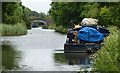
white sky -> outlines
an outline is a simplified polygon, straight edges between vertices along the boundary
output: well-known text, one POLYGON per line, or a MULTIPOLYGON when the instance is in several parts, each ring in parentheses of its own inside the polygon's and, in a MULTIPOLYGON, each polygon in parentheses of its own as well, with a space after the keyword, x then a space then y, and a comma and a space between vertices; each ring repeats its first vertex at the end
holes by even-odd
POLYGON ((46 13, 47 15, 47 13, 51 7, 50 6, 50 5, 52 1, 53 0, 21 0, 22 4, 30 9, 30 10, 40 12, 38 13, 42 12, 46 13))

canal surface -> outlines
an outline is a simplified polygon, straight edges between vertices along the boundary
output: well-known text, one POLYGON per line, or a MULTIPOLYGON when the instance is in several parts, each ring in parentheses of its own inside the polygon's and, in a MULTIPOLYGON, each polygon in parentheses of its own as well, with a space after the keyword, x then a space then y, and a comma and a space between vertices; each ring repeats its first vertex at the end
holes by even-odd
MULTIPOLYGON (((3 70, 11 70, 28 71, 80 71, 80 68, 85 66, 89 66, 92 67, 88 64, 90 64, 90 55, 85 53, 64 53, 64 45, 66 37, 66 35, 63 35, 58 33, 53 30, 47 29, 42 29, 41 27, 39 28, 34 28, 30 30, 28 30, 28 34, 23 36, 4 37, 2 37, 2 66, 3 70)), ((87 69, 90 70, 91 70, 91 68, 87 69)))

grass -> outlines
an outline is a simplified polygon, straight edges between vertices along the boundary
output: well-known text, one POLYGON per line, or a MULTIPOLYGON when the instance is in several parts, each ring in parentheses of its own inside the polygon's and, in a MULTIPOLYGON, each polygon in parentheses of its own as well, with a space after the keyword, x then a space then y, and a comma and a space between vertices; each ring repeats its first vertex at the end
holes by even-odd
POLYGON ((120 50, 118 46, 119 46, 118 41, 118 28, 114 26, 112 26, 108 28, 110 30, 111 34, 105 39, 104 44, 105 46, 96 53, 94 55, 95 60, 93 61, 95 61, 94 66, 94 70, 92 71, 119 71, 120 69, 120 50))
POLYGON ((66 34, 69 28, 66 28, 61 25, 59 26, 54 25, 56 24, 52 24, 46 27, 46 26, 41 27, 44 29, 53 29, 57 32, 61 33, 62 34, 66 34))
POLYGON ((16 36, 23 35, 27 34, 27 28, 24 26, 20 24, 13 25, 1 24, 0 25, 0 33, 1 31, 0 35, 3 36, 16 36))

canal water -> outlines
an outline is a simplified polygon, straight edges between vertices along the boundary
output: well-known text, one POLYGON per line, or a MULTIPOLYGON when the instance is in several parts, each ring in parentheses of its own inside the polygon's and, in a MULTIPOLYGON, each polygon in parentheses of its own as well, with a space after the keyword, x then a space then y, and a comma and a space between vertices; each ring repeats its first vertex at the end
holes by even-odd
POLYGON ((89 66, 88 70, 91 70, 91 67, 90 62, 91 64, 90 54, 84 53, 64 53, 64 45, 66 37, 66 35, 63 35, 58 33, 53 30, 49 29, 43 29, 40 27, 38 28, 34 28, 30 30, 28 30, 28 34, 23 36, 18 36, 6 37, 2 37, 2 66, 3 70, 10 70, 17 71, 15 70, 24 71, 80 71, 81 68, 85 66, 89 66))

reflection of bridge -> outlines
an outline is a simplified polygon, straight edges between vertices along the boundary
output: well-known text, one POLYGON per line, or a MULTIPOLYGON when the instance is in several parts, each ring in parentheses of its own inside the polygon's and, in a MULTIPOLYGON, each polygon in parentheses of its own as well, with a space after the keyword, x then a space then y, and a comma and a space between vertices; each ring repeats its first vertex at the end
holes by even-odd
POLYGON ((35 22, 40 23, 41 22, 42 24, 43 22, 45 26, 49 26, 51 24, 51 20, 49 19, 36 19, 32 20, 33 23, 37 23, 35 22))

